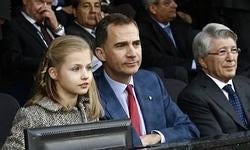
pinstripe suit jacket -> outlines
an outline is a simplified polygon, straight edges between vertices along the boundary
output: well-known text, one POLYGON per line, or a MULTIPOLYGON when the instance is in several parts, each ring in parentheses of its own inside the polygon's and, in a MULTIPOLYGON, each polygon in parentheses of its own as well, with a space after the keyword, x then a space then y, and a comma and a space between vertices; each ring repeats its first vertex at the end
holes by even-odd
MULTIPOLYGON (((159 77, 155 75, 155 74, 145 70, 140 70, 133 76, 135 91, 141 110, 144 121, 147 134, 150 134, 152 130, 157 130, 161 132, 165 136, 166 142, 172 142, 180 140, 189 139, 199 136, 199 132, 195 126, 190 120, 187 115, 185 115, 171 99, 166 91, 162 82, 159 77), (151 95, 152 99, 149 98, 151 95)), ((96 74, 96 79, 97 85, 99 89, 103 107, 105 111, 105 119, 123 119, 128 118, 111 87, 105 77, 103 71, 96 74)), ((133 139, 134 145, 140 144, 139 136, 138 138, 134 132, 133 139)))

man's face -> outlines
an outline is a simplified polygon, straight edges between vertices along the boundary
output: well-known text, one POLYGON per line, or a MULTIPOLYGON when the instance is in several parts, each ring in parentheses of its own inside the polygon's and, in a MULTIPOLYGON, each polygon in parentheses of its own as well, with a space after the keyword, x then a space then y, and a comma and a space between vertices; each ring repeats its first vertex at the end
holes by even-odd
POLYGON ((159 3, 155 4, 152 4, 149 9, 153 17, 158 21, 162 23, 167 23, 173 20, 176 16, 176 11, 177 5, 175 1, 176 0, 159 0, 159 3))
POLYGON ((43 14, 45 10, 51 9, 52 4, 53 0, 23 0, 24 11, 32 18, 36 21, 39 22, 40 22, 44 21, 45 17, 44 19, 44 14, 43 14))
POLYGON ((108 35, 108 37, 102 48, 96 50, 96 54, 97 53, 99 58, 104 62, 104 67, 106 71, 112 79, 113 79, 120 82, 125 83, 129 80, 131 76, 137 72, 140 66, 141 62, 141 45, 139 37, 139 32, 137 27, 132 23, 124 25, 109 25, 107 29, 108 35))
POLYGON ((237 67, 238 52, 233 52, 237 47, 235 42, 232 38, 228 38, 224 39, 225 38, 221 38, 217 39, 212 39, 210 43, 212 43, 212 46, 209 54, 203 58, 202 57, 199 61, 202 67, 203 71, 207 72, 206 73, 219 80, 226 83, 227 82, 235 76, 237 67), (224 52, 222 51, 226 52, 224 55, 218 55, 218 52, 224 52))
POLYGON ((97 20, 98 15, 100 15, 101 11, 101 4, 99 0, 80 0, 80 2, 79 6, 75 9, 73 9, 73 12, 76 19, 78 23, 84 26, 90 28, 95 28, 98 22, 98 18, 97 20))

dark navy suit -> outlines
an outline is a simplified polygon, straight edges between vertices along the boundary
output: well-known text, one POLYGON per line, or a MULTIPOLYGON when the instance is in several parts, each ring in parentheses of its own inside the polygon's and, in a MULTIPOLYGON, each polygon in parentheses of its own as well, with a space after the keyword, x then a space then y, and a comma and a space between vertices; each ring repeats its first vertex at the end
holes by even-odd
POLYGON ((10 32, 4 35, 4 43, 6 48, 2 54, 0 61, 4 70, 4 84, 2 84, 3 88, 0 92, 6 92, 10 94, 15 97, 19 102, 22 106, 28 98, 32 90, 31 87, 33 86, 34 78, 36 74, 40 61, 47 49, 46 45, 38 33, 39 31, 20 13, 16 18, 11 21, 9 28, 10 28, 10 32))
POLYGON ((65 30, 66 34, 71 35, 76 35, 81 37, 87 41, 93 50, 95 47, 95 38, 87 31, 82 27, 74 22, 72 22, 65 30))
MULTIPOLYGON (((186 139, 190 139, 199 136, 199 132, 195 126, 190 120, 187 115, 185 115, 171 99, 166 91, 162 82, 158 76, 151 72, 143 70, 140 70, 133 76, 135 92, 139 103, 144 121, 147 134, 150 134, 152 130, 157 130, 161 132, 165 136, 166 142, 172 142, 181 140, 186 139)), ((102 104, 105 111, 105 119, 123 119, 128 118, 123 108, 105 77, 103 71, 95 75, 96 79, 102 101, 102 104)), ((134 134, 134 145, 136 145, 140 142, 139 137, 134 134)))

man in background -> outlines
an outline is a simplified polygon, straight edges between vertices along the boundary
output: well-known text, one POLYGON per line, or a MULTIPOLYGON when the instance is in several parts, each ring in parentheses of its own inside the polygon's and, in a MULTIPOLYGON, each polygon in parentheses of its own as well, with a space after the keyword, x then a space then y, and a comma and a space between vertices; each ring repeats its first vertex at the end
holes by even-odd
POLYGON ((53 0, 22 0, 22 10, 10 23, 10 31, 4 37, 4 41, 6 48, 3 53, 1 57, 1 62, 3 66, 4 78, 5 82, 3 86, 0 90, 2 92, 7 93, 15 97, 19 102, 22 106, 28 98, 31 93, 35 74, 38 68, 40 61, 48 46, 53 39, 58 36, 64 35, 64 29, 62 25, 60 25, 51 7, 53 0))
POLYGON ((194 33, 190 25, 182 19, 177 15, 177 10, 178 4, 173 0, 143 0, 143 4, 147 12, 136 17, 137 22, 139 27, 142 46, 142 67, 153 71, 157 68, 162 69, 165 77, 168 78, 173 78, 188 82, 191 77, 193 72, 196 68, 195 62, 193 61, 192 48, 192 42, 194 35, 194 33))
MULTIPOLYGON (((66 29, 66 34, 75 35, 79 36, 86 40, 90 45, 93 50, 95 47, 95 29, 99 21, 102 19, 101 4, 100 0, 74 0, 72 4, 73 14, 75 18, 75 19, 66 29)), ((96 71, 102 64, 94 55, 92 62, 93 71, 96 71)))

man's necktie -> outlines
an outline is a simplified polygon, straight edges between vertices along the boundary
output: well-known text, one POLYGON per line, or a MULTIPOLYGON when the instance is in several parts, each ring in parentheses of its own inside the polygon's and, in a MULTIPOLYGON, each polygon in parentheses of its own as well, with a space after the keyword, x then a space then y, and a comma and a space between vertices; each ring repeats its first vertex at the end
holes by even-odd
POLYGON ((129 113, 132 124, 132 125, 135 129, 138 135, 140 136, 141 134, 140 122, 138 110, 134 95, 132 89, 133 88, 132 85, 128 85, 126 89, 128 93, 128 105, 129 113))
POLYGON ((35 23, 40 27, 43 38, 47 44, 47 45, 51 45, 50 44, 52 41, 53 40, 49 33, 48 33, 47 29, 45 25, 41 23, 35 23))
POLYGON ((230 84, 228 84, 222 88, 228 93, 229 99, 230 104, 232 105, 234 110, 242 123, 246 126, 247 126, 247 123, 244 111, 243 110, 240 100, 237 94, 235 93, 237 92, 234 92, 230 84))
POLYGON ((95 36, 95 30, 93 30, 95 29, 91 30, 91 34, 94 38, 95 36))
POLYGON ((170 39, 175 47, 176 47, 176 44, 174 39, 173 36, 170 26, 171 25, 168 25, 163 28, 164 30, 167 34, 167 35, 170 39))

